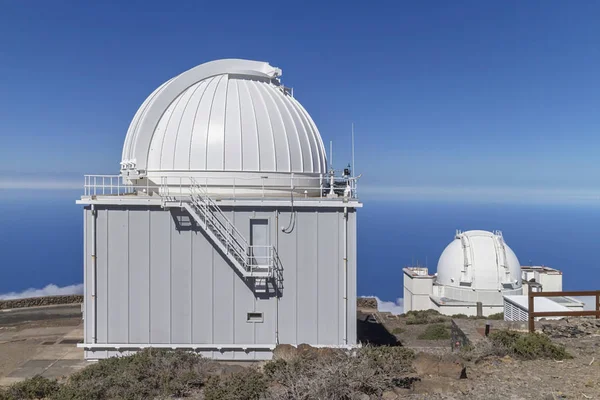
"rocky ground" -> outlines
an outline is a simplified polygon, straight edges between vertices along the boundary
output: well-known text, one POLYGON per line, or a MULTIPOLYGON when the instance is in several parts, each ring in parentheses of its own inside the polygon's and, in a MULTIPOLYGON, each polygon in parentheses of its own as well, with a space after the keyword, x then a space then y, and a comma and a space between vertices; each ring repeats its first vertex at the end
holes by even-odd
MULTIPOLYGON (((556 321, 541 321, 536 324, 536 329, 555 343, 564 346, 574 358, 565 360, 543 359, 523 360, 516 356, 498 356, 490 342, 483 335, 486 320, 458 319, 432 314, 423 319, 414 315, 397 316, 377 311, 375 301, 361 300, 358 309, 358 331, 360 340, 364 343, 401 346, 412 349, 416 355, 411 367, 415 370, 402 378, 413 383, 411 388, 388 390, 381 396, 360 395, 359 400, 382 399, 550 399, 600 399, 600 320, 589 318, 575 318, 556 321), (462 350, 453 351, 455 339, 451 337, 450 328, 453 325, 466 332, 471 344, 462 350), (431 326, 446 326, 437 339, 423 339, 431 326)), ((73 344, 61 344, 63 336, 81 323, 77 307, 55 306, 0 313, 0 376, 8 374, 6 384, 17 378, 16 372, 27 372, 27 363, 59 359, 66 363, 64 354, 53 354, 59 351, 76 350, 73 344), (57 314, 49 319, 49 314, 57 314)), ((238 373, 250 366, 261 369, 261 365, 217 363, 215 374, 222 376, 238 373)), ((491 321, 493 332, 506 329, 521 330, 525 324, 510 324, 503 321, 491 321)), ((44 372, 49 377, 72 373, 64 368, 55 374, 49 369, 44 372)), ((314 349, 304 345, 318 356, 328 356, 325 349, 314 349)), ((286 347, 282 346, 275 356, 285 359, 286 347)), ((287 351, 293 353, 301 350, 288 345, 287 351)), ((201 390, 194 398, 203 399, 205 394, 201 390)))
MULTIPOLYGON (((415 363, 418 380, 410 390, 404 389, 384 395, 387 400, 399 398, 418 399, 600 399, 600 320, 588 318, 575 318, 556 321, 542 321, 537 323, 538 330, 551 338, 553 342, 564 345, 573 358, 569 360, 519 360, 509 356, 504 357, 490 356, 472 359, 463 355, 459 352, 452 353, 449 340, 428 341, 419 340, 418 336, 426 329, 427 324, 407 325, 407 318, 403 316, 395 316, 370 309, 360 308, 362 313, 371 314, 404 346, 409 347, 420 353, 415 363), (465 374, 461 377, 460 369, 457 365, 463 366, 465 374)), ((504 321, 493 321, 492 325, 497 329, 503 328, 504 321)), ((448 320, 442 324, 450 325, 450 318, 441 317, 448 320)), ((479 325, 484 325, 486 321, 479 321, 479 325)))

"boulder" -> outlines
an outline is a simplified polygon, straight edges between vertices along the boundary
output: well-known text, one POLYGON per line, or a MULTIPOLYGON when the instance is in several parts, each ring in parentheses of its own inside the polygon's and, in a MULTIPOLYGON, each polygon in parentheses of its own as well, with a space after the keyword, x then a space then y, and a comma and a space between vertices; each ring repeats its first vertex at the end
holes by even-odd
POLYGON ((357 307, 367 309, 375 309, 375 311, 378 307, 377 301, 375 298, 367 297, 359 297, 357 300, 357 307))
POLYGON ((393 391, 384 391, 381 398, 384 400, 395 400, 399 398, 397 394, 393 391))
POLYGON ((279 360, 279 359, 283 360, 288 361, 298 356, 298 349, 290 344, 281 344, 276 346, 273 352, 273 360, 279 360))

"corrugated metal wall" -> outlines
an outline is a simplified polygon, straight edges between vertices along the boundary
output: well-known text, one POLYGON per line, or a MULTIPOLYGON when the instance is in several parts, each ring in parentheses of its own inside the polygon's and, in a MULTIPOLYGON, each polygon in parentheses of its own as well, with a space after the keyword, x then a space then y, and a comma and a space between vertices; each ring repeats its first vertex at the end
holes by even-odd
MULTIPOLYGON (((165 210, 158 207, 137 207, 97 206, 97 343, 118 344, 275 344, 278 320, 280 343, 331 345, 343 345, 343 209, 324 208, 314 209, 298 208, 294 229, 288 235, 277 228, 277 210, 273 208, 252 209, 240 207, 223 210, 244 236, 249 237, 251 218, 268 218, 272 245, 276 243, 284 271, 283 295, 278 306, 276 297, 255 296, 252 290, 212 245, 201 229, 193 225, 188 214, 177 209, 165 210), (247 312, 263 312, 263 322, 247 322, 247 312)), ((356 226, 355 211, 350 209, 348 226, 348 344, 356 343, 356 226)), ((92 343, 91 230, 92 214, 88 207, 85 211, 85 268, 86 306, 85 331, 86 343, 92 343)), ((290 209, 280 210, 278 226, 287 226, 290 216, 290 209)), ((233 358, 254 358, 254 353, 239 352, 233 358)))

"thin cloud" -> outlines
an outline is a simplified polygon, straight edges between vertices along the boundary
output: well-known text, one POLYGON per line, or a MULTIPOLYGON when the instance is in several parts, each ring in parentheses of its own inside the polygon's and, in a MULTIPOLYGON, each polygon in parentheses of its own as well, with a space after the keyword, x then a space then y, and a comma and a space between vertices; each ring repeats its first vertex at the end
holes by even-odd
POLYGON ((554 189, 532 188, 504 187, 453 187, 431 186, 386 186, 364 185, 359 187, 359 193, 364 196, 389 200, 436 200, 466 202, 507 203, 559 204, 588 203, 595 203, 600 204, 600 190, 576 189, 554 189))
POLYGON ((0 189, 16 189, 23 190, 36 189, 38 190, 43 189, 62 190, 83 189, 83 178, 81 182, 56 180, 48 180, 34 181, 26 180, 4 179, 0 179, 0 189))
POLYGON ((40 289, 30 288, 20 292, 12 292, 0 295, 0 300, 9 300, 26 298, 50 296, 83 294, 83 284, 78 284, 61 287, 54 284, 50 284, 40 289))

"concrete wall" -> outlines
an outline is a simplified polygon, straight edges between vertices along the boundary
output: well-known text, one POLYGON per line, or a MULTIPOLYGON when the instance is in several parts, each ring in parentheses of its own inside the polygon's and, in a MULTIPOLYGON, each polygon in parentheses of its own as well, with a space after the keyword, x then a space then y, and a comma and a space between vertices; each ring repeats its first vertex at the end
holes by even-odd
MULTIPOLYGON (((165 210, 158 207, 124 206, 97 206, 97 307, 97 344, 276 344, 278 330, 280 343, 323 345, 342 345, 344 333, 343 318, 343 208, 296 208, 297 216, 292 233, 286 234, 276 227, 287 226, 290 218, 290 209, 263 208, 255 210, 242 207, 222 209, 245 237, 249 238, 250 218, 268 218, 272 245, 278 244, 278 251, 284 270, 283 294, 281 298, 257 293, 236 272, 187 213, 178 209, 165 210), (247 322, 247 312, 263 312, 263 322, 247 322)), ((356 221, 354 209, 349 209, 348 226, 348 344, 356 344, 356 221)), ((88 207, 84 210, 85 228, 85 343, 92 343, 92 265, 91 260, 92 232, 92 212, 88 207)), ((210 351, 203 354, 216 358, 239 359, 269 358, 270 352, 236 351, 228 352, 210 351)), ((87 351, 87 357, 106 357, 115 351, 87 351)))
POLYGON ((542 286, 542 291, 548 292, 555 291, 562 291, 562 274, 558 274, 538 273, 536 279, 542 286))
MULTIPOLYGON (((468 316, 477 316, 477 305, 464 305, 460 306, 454 305, 445 305, 441 306, 436 304, 432 302, 433 306, 430 307, 440 312, 441 314, 450 316, 458 314, 464 314, 468 316)), ((504 306, 485 306, 485 304, 482 308, 484 318, 485 317, 494 314, 504 312, 504 306)))
POLYGON ((404 273, 404 312, 415 310, 426 310, 433 307, 430 297, 432 293, 433 278, 425 277, 413 277, 408 274, 404 273))

